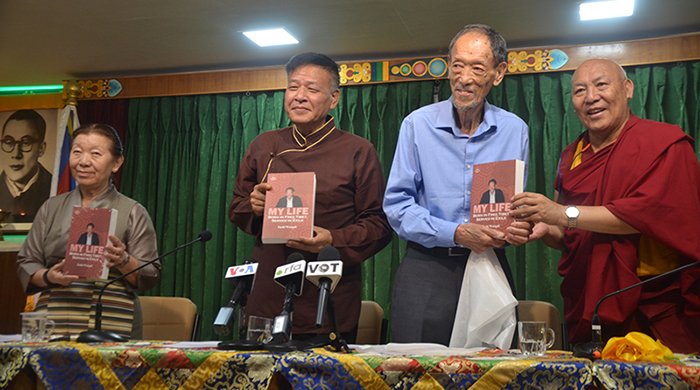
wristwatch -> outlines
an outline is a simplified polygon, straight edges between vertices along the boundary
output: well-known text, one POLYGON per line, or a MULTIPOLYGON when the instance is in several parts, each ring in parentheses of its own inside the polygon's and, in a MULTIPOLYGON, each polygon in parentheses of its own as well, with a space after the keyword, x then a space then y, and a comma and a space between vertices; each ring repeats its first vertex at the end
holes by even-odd
POLYGON ((580 211, 576 206, 570 205, 566 208, 566 209, 565 213, 568 218, 568 229, 575 229, 577 226, 577 218, 579 217, 580 211))

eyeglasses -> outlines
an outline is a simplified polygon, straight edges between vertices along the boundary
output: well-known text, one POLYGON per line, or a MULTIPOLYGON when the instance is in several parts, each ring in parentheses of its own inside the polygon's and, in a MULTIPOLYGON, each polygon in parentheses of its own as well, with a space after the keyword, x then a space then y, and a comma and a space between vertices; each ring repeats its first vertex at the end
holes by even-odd
POLYGON ((16 145, 19 145, 20 151, 26 153, 31 151, 34 144, 38 143, 38 139, 30 136, 25 136, 16 141, 12 136, 7 136, 2 139, 1 144, 2 150, 7 153, 12 153, 15 149, 16 145))

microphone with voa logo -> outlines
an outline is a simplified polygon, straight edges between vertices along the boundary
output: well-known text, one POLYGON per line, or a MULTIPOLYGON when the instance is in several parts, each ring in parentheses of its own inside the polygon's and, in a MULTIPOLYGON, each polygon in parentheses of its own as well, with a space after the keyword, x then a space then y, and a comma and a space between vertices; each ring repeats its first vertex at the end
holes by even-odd
POLYGON ((251 293, 255 279, 258 265, 254 259, 248 258, 243 265, 229 267, 224 278, 232 282, 237 282, 236 286, 228 303, 227 306, 221 308, 213 324, 214 330, 217 335, 229 335, 231 332, 231 327, 234 321, 235 308, 239 305, 243 308, 246 304, 248 294, 251 293))
POLYGON ((319 287, 319 298, 315 326, 319 328, 323 327, 331 294, 334 290, 342 276, 343 263, 340 259, 340 255, 337 249, 331 246, 326 246, 320 250, 317 261, 307 263, 307 268, 306 279, 319 287))
POLYGON ((605 344, 602 340, 602 334, 601 321, 598 312, 601 303, 608 298, 659 279, 669 275, 677 273, 688 268, 700 265, 700 261, 695 261, 691 263, 653 277, 606 295, 599 300, 595 308, 592 318, 592 341, 578 344, 574 347, 573 356, 588 358, 593 360, 600 359, 605 344))
POLYGON ((295 252, 289 256, 285 265, 277 267, 274 278, 275 282, 285 287, 284 302, 281 314, 275 318, 273 325, 272 344, 278 344, 287 342, 291 339, 292 326, 293 300, 294 295, 300 296, 302 292, 306 263, 303 256, 299 253, 295 252))
POLYGON ((96 303, 95 322, 94 329, 82 332, 77 339, 78 342, 92 343, 93 342, 125 342, 130 340, 113 332, 102 331, 101 327, 102 311, 102 297, 105 290, 108 286, 119 280, 123 280, 127 276, 175 252, 185 248, 197 242, 208 242, 212 237, 212 233, 207 230, 200 233, 197 239, 182 245, 156 258, 145 263, 134 269, 108 281, 101 289, 96 303))

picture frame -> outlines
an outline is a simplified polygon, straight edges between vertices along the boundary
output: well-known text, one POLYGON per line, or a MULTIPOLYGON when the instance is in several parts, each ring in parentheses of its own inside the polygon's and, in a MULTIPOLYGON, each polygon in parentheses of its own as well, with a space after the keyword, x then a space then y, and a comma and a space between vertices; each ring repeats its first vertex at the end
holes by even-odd
POLYGON ((31 228, 33 219, 39 207, 52 195, 50 191, 52 178, 54 174, 57 149, 57 132, 60 109, 23 109, 19 110, 0 112, 0 118, 2 149, 0 153, 0 211, 8 211, 9 213, 0 224, 3 234, 26 234, 31 228), (40 139, 39 129, 42 119, 45 126, 43 143, 40 139))

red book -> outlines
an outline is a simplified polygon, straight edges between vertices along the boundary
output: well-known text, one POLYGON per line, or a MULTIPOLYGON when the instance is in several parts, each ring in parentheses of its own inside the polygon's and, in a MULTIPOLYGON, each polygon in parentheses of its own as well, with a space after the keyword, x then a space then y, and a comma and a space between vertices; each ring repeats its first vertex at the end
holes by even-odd
POLYGON ((484 225, 505 232, 506 228, 515 220, 509 215, 510 207, 510 198, 516 194, 523 192, 525 163, 519 160, 507 160, 497 162, 474 165, 472 185, 470 222, 484 225))
POLYGON ((89 279, 108 279, 109 269, 106 265, 105 252, 105 246, 109 244, 108 235, 114 234, 117 220, 117 210, 113 209, 92 208, 75 206, 73 210, 65 259, 64 273, 70 275, 77 275, 89 279))
POLYGON ((268 182, 273 188, 266 192, 266 197, 262 229, 262 243, 267 244, 276 244, 285 243, 289 240, 299 240, 299 238, 313 238, 316 183, 316 177, 314 172, 295 172, 291 173, 269 173, 268 182))

